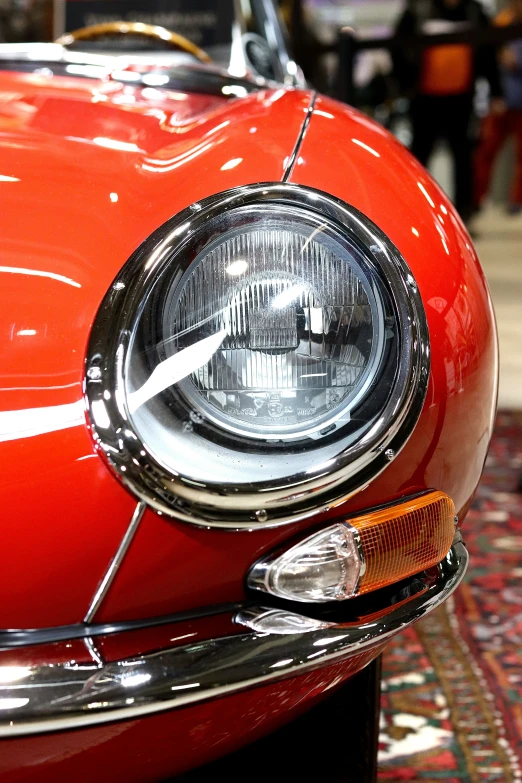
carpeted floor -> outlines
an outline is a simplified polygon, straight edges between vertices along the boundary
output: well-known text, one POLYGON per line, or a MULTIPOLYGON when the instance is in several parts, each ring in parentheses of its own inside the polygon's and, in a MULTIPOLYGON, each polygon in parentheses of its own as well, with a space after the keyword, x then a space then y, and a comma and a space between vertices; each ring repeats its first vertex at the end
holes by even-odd
POLYGON ((500 413, 482 481, 463 527, 463 534, 471 556, 470 567, 464 584, 447 604, 394 640, 384 655, 382 723, 380 741, 379 782, 440 783, 518 783, 522 778, 522 497, 519 484, 522 478, 522 414, 500 413))

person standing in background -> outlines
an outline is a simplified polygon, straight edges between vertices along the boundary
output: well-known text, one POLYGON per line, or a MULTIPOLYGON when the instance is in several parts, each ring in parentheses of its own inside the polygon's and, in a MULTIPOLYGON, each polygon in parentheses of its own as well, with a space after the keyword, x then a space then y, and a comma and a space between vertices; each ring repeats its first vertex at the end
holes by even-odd
MULTIPOLYGON (((427 165, 436 142, 442 138, 448 142, 454 165, 455 205, 465 222, 472 216, 474 206, 473 191, 472 143, 470 136, 470 128, 473 115, 473 99, 476 79, 481 75, 488 80, 492 97, 492 111, 500 113, 503 109, 502 92, 495 49, 489 46, 474 47, 466 43, 436 45, 424 48, 417 46, 402 46, 400 40, 393 56, 395 72, 399 85, 412 96, 410 113, 413 133, 411 151, 423 165, 427 165)), ((409 0, 406 9, 399 20, 395 33, 398 38, 415 36, 477 30, 489 26, 490 22, 477 0, 409 0)))
MULTIPOLYGON (((508 212, 517 215, 522 209, 522 39, 518 39, 503 47, 499 53, 500 68, 506 106, 506 111, 499 114, 491 114, 484 119, 481 129, 481 137, 475 160, 475 204, 478 209, 487 193, 490 183, 492 169, 496 156, 508 137, 513 136, 515 140, 516 163, 512 181, 508 212)), ((522 24, 522 0, 511 0, 508 6, 496 16, 494 24, 498 26, 507 26, 515 24, 522 24)))

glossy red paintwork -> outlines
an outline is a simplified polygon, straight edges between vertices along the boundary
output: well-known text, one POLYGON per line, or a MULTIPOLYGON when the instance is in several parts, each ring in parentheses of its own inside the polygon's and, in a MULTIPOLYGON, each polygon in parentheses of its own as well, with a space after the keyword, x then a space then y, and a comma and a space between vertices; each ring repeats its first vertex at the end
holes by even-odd
POLYGON ((282 177, 285 158, 292 152, 310 95, 274 91, 231 102, 217 97, 168 93, 88 80, 3 73, 0 78, 0 253, 2 361, 0 365, 0 432, 0 442, 3 566, 0 570, 0 593, 10 599, 0 602, 0 628, 29 628, 80 622, 131 518, 135 503, 95 454, 84 420, 82 397, 83 361, 92 321, 109 284, 130 254, 158 225, 199 198, 237 184, 282 177), (26 436, 29 427, 54 430, 26 436))
MULTIPOLYGON (((11 439, 0 441, 3 563, 0 573, 0 591, 10 599, 0 603, 0 627, 39 627, 80 621, 130 519, 136 501, 123 489, 94 451, 81 408, 82 370, 89 330, 106 289, 134 249, 166 219, 202 197, 245 183, 280 180, 304 119, 310 96, 307 92, 277 90, 230 101, 91 81, 0 73, 0 256, 2 361, 0 365, 0 423, 11 428, 11 439), (52 431, 27 435, 29 425, 52 431)), ((426 402, 418 426, 404 450, 377 480, 328 516, 339 516, 429 487, 446 491, 461 509, 478 481, 491 431, 496 379, 496 342, 487 289, 468 237, 446 198, 419 165, 387 133, 356 112, 326 99, 319 99, 298 157, 291 181, 319 188, 360 208, 398 245, 413 271, 425 302, 431 337, 432 370, 426 402)), ((156 780, 235 748, 289 719, 341 676, 346 677, 367 661, 362 659, 350 667, 336 667, 206 704, 143 719, 61 734, 1 741, 0 777, 2 781, 156 780)), ((260 554, 297 533, 298 526, 254 532, 205 531, 147 512, 97 620, 135 619, 242 597, 245 570, 260 554)), ((115 640, 99 640, 109 658, 117 654, 115 640)), ((316 519, 299 526, 300 531, 321 521, 316 519)), ((157 631, 159 645, 166 629, 157 631)))
POLYGON ((425 306, 431 341, 431 375, 424 409, 411 439, 398 457, 380 477, 348 504, 349 509, 380 502, 384 497, 418 488, 430 487, 442 490, 452 498, 458 512, 466 505, 480 477, 493 427, 498 379, 498 356, 495 323, 487 285, 469 236, 448 198, 420 165, 406 152, 401 144, 378 126, 353 109, 325 98, 319 98, 292 177, 293 182, 320 188, 356 206, 377 224, 398 247, 413 271, 425 306), (338 165, 327 165, 334 156, 338 165))
MULTIPOLYGON (((339 103, 319 98, 290 181, 321 189, 350 203, 370 217, 396 244, 412 269, 424 301, 430 331, 432 368, 426 402, 416 429, 400 455, 369 487, 323 517, 338 517, 428 488, 443 490, 454 500, 457 511, 465 507, 479 480, 491 434, 496 394, 497 372, 496 337, 488 291, 470 239, 446 196, 399 142, 365 116, 339 103)), ((250 565, 267 550, 295 534, 296 526, 270 531, 246 532, 210 531, 179 525, 148 511, 97 618, 107 621, 179 611, 200 604, 239 600, 243 595, 244 575, 250 565)), ((319 524, 317 517, 299 526, 300 530, 319 524)))

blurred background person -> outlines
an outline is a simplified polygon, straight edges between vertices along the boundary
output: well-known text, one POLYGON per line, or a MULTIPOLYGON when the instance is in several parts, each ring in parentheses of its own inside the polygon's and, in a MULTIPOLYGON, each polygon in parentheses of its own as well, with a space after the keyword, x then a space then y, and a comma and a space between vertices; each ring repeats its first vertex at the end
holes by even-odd
POLYGON ((49 40, 52 35, 52 15, 53 11, 52 0, 0 0, 0 43, 8 43, 49 40))
POLYGON ((416 45, 413 36, 479 30, 490 25, 490 21, 477 0, 410 0, 399 20, 394 33, 400 38, 393 57, 396 77, 402 89, 411 96, 412 152, 423 165, 427 165, 437 141, 443 140, 447 142, 453 160, 454 202, 463 219, 467 221, 472 215, 474 203, 473 193, 472 143, 470 131, 474 114, 473 101, 476 78, 482 76, 488 80, 492 99, 491 107, 494 114, 503 111, 502 91, 495 49, 490 46, 475 46, 465 43, 436 45, 425 48, 416 45), (405 37, 405 45, 401 44, 400 37, 405 37))
MULTIPOLYGON (((522 38, 512 42, 502 48, 499 53, 500 70, 506 106, 506 111, 497 114, 493 113, 484 118, 481 129, 481 136, 475 159, 475 205, 480 207, 488 191, 491 178, 492 168, 498 153, 510 135, 515 139, 515 166, 511 184, 511 190, 507 211, 512 214, 518 214, 522 209, 522 38)), ((494 23, 499 26, 506 26, 522 23, 522 0, 511 0, 508 6, 496 16, 494 23)))

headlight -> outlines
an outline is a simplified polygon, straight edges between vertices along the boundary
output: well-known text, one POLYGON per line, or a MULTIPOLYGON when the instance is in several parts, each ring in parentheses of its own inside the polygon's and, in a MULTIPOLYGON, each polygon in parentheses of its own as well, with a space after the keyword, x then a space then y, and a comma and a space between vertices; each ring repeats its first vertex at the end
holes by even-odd
POLYGON ((356 211, 320 193, 292 185, 263 185, 227 192, 198 203, 164 225, 134 254, 109 291, 93 330, 87 364, 87 394, 94 433, 112 465, 137 494, 162 511, 194 522, 236 526, 290 522, 355 490, 385 466, 412 430, 424 397, 428 368, 428 339, 423 310, 412 275, 400 255, 378 229, 356 211))

